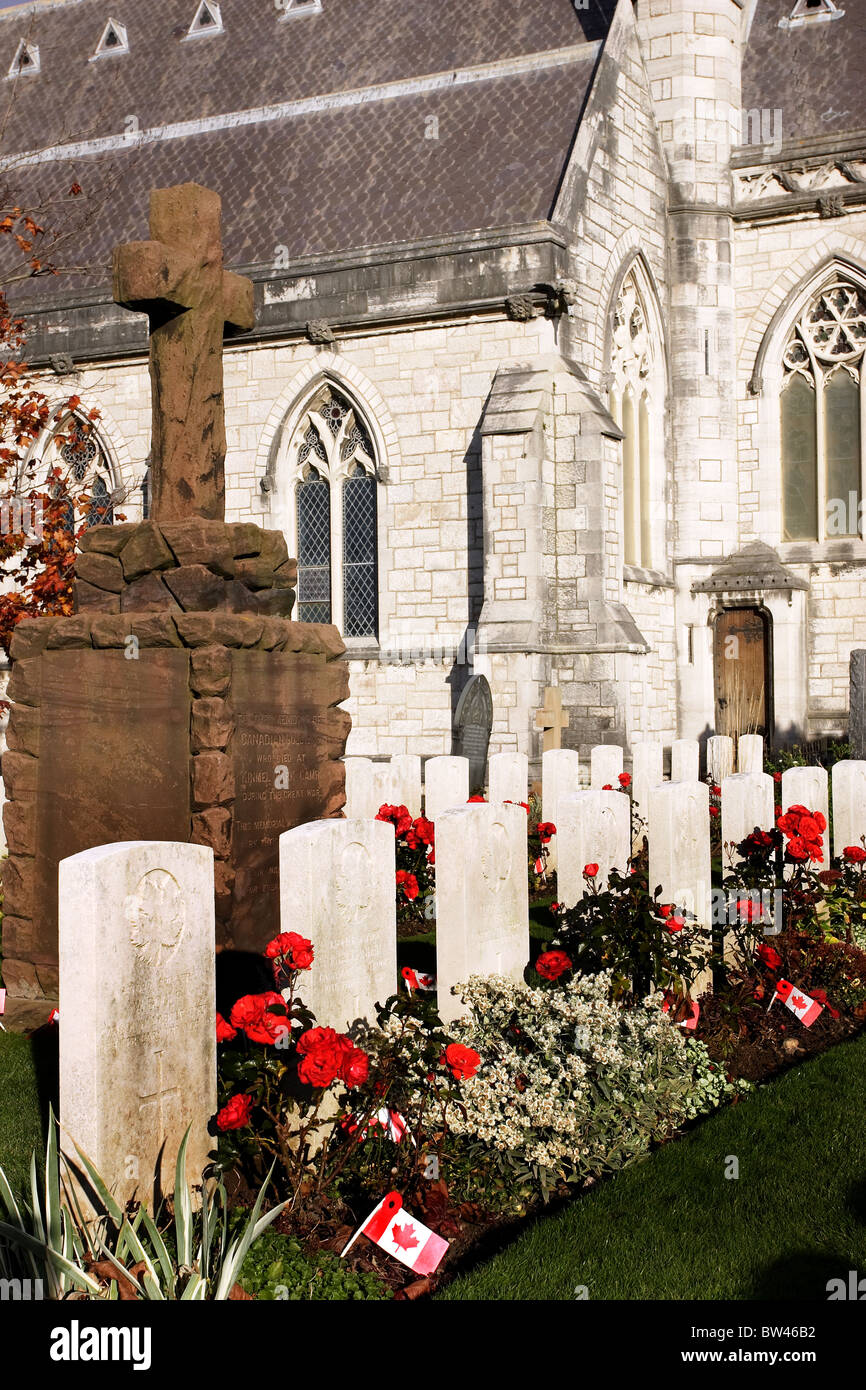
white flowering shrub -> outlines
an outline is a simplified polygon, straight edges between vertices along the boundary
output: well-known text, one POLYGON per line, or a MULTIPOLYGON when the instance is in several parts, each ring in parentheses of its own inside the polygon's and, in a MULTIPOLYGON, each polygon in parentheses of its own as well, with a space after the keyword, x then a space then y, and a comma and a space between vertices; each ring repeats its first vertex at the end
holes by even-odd
POLYGON ((684 1122, 713 1109, 734 1094, 736 1089, 711 1061, 703 1044, 684 1037, 661 1010, 662 994, 652 994, 636 1007, 626 1008, 610 1001, 611 976, 575 976, 555 989, 534 987, 499 977, 473 977, 458 990, 471 1011, 454 1033, 483 1058, 479 1072, 462 1085, 461 1103, 448 1105, 447 1120, 452 1133, 479 1141, 517 1169, 530 1170, 546 1192, 558 1178, 573 1181, 623 1167, 684 1122))

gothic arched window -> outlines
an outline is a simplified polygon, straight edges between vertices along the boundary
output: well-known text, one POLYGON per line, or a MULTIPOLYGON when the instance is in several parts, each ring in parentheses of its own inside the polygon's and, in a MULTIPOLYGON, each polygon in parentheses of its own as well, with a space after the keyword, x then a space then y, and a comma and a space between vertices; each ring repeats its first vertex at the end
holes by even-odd
POLYGON ((328 382, 318 388, 299 419, 289 450, 295 466, 295 520, 297 531, 298 580, 298 617, 300 621, 337 623, 346 638, 378 637, 377 528, 377 492, 375 452, 369 431, 352 403, 328 382))
POLYGON ((866 294, 857 286, 840 278, 811 298, 793 327, 783 353, 783 378, 780 404, 783 517, 782 537, 784 541, 822 540, 836 536, 859 535, 863 449, 861 420, 864 408, 863 361, 866 350, 866 294))
POLYGON ((18 484, 25 492, 33 489, 46 491, 57 500, 65 503, 62 524, 71 535, 81 528, 114 523, 117 494, 112 465, 93 423, 68 414, 40 439, 25 465, 18 484))
POLYGON ((635 267, 625 277, 614 308, 612 331, 610 405, 611 413, 622 431, 624 562, 629 565, 651 569, 658 557, 654 553, 659 547, 653 536, 652 499, 663 486, 663 479, 656 476, 656 439, 660 431, 659 414, 663 405, 663 376, 661 372, 661 348, 655 341, 635 267))

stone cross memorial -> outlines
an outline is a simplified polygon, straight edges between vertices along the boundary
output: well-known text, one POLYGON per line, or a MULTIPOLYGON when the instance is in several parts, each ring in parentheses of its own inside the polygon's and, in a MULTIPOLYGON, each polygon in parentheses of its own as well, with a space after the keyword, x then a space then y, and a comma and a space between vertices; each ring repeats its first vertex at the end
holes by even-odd
POLYGON ((223 520, 225 442, 221 356, 223 329, 252 327, 252 285, 222 269, 219 196, 189 184, 152 194, 151 240, 120 247, 115 258, 115 293, 122 303, 149 314, 153 396, 152 507, 149 521, 93 527, 82 536, 75 564, 75 615, 22 621, 13 637, 4 818, 10 856, 4 870, 4 973, 11 997, 56 997, 58 986, 58 865, 61 860, 114 841, 189 841, 212 849, 218 943, 258 952, 279 929, 278 836, 295 825, 340 814, 345 799, 343 757, 350 719, 339 706, 349 693, 343 643, 333 626, 290 622, 297 569, 281 532, 223 520))
POLYGON ((154 1192, 172 1192, 176 1155, 189 1125, 188 1174, 197 1183, 213 1144, 206 1125, 217 1108, 215 1014, 215 954, 212 850, 203 846, 161 842, 157 843, 117 843, 89 849, 60 864, 60 1116, 65 1154, 75 1163, 74 1142, 110 1183, 121 1206, 134 1198, 152 1203, 154 1192))
POLYGON ((545 693, 545 703, 543 708, 536 713, 536 727, 543 730, 543 752, 562 748, 562 732, 570 726, 570 715, 562 710, 562 696, 559 688, 546 688, 545 693))
POLYGON ((224 517, 226 440, 224 419, 222 347, 224 332, 249 331, 254 327, 253 282, 223 269, 220 196, 191 183, 152 192, 150 207, 151 240, 126 244, 114 250, 114 301, 128 308, 149 314, 153 458, 160 461, 152 476, 152 514, 166 521, 184 520, 192 512, 218 521, 224 517))

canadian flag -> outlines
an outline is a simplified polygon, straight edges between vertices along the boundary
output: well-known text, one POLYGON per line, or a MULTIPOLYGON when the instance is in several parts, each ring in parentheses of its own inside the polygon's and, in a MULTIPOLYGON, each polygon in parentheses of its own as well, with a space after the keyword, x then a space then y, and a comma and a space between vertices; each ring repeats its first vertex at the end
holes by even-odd
POLYGON ((436 975, 417 971, 408 966, 403 968, 401 973, 410 994, 415 990, 421 990, 426 992, 435 991, 436 987, 436 975))
POLYGON ((823 1007, 804 992, 785 980, 779 978, 771 1004, 776 997, 782 1000, 791 1012, 795 1014, 805 1027, 810 1027, 823 1011, 823 1007))
POLYGON ((406 1212, 402 1205, 402 1197, 397 1191, 391 1191, 377 1206, 342 1251, 341 1258, 345 1256, 358 1237, 362 1233, 420 1276, 435 1272, 450 1244, 406 1212))

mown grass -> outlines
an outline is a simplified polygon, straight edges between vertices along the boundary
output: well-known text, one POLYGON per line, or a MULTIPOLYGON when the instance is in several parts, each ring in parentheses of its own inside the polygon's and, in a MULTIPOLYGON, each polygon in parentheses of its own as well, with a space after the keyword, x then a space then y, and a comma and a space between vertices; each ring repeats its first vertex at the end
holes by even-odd
POLYGON ((713 1116, 682 1137, 551 1215, 539 1218, 502 1252, 452 1282, 438 1297, 453 1300, 573 1300, 584 1287, 590 1300, 827 1299, 827 1280, 846 1277, 850 1269, 866 1274, 866 1137, 862 1098, 866 1081, 866 1035, 859 1036, 756 1090, 744 1101, 713 1116), (739 1178, 725 1178, 733 1157, 739 1161, 739 1178))
POLYGON ((20 1190, 28 1176, 31 1152, 35 1149, 41 1150, 43 1142, 40 1090, 33 1044, 26 1037, 8 1032, 0 1032, 0 1162, 14 1190, 20 1190))

